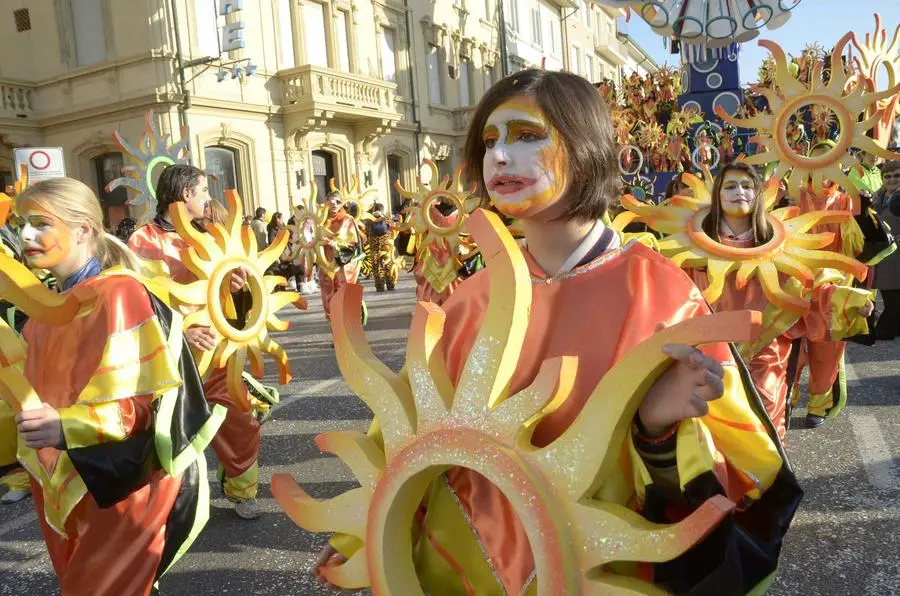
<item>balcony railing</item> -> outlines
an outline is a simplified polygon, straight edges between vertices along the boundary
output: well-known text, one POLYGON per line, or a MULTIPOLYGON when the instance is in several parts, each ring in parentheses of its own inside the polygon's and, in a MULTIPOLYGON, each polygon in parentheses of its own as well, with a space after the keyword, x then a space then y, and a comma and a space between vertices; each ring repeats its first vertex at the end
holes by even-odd
POLYGON ((616 36, 608 35, 597 35, 594 40, 595 50, 612 62, 621 65, 628 61, 628 50, 625 44, 619 41, 616 36))
POLYGON ((20 115, 34 115, 33 90, 29 87, 0 81, 0 112, 0 116, 12 117, 16 117, 20 115))
POLYGON ((305 65, 300 67, 282 71, 277 74, 283 83, 283 100, 286 105, 292 105, 302 109, 319 107, 353 116, 365 117, 367 112, 376 112, 380 115, 389 114, 399 116, 395 104, 394 97, 396 88, 395 84, 354 74, 311 65, 305 65))

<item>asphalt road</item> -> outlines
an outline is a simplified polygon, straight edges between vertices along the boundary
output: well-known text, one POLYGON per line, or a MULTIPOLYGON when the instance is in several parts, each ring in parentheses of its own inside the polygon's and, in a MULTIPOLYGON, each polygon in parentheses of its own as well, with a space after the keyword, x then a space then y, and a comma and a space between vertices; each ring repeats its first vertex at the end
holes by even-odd
MULTIPOLYGON (((851 407, 817 431, 795 428, 788 433, 788 449, 806 496, 785 543, 779 578, 770 593, 780 595, 900 595, 900 409, 900 340, 871 347, 849 346, 851 407)), ((271 497, 269 483, 273 473, 290 472, 315 498, 332 497, 356 485, 349 471, 335 459, 320 453, 313 440, 320 431, 367 428, 369 410, 345 386, 339 374, 318 297, 310 297, 310 311, 290 313, 294 328, 277 338, 291 355, 295 381, 282 388, 282 402, 263 428, 259 497, 263 516, 249 523, 236 518, 211 475, 212 507, 210 522, 191 550, 161 582, 162 594, 200 596, 225 594, 258 595, 313 595, 330 593, 316 585, 307 571, 325 540, 293 526, 271 497)), ((36 523, 31 500, 0 508, 0 596, 39 596, 59 593, 36 523)), ((405 278, 396 292, 376 294, 368 283, 365 294, 371 317, 365 333, 376 355, 395 371, 401 367, 414 295, 412 278, 405 278)), ((803 409, 795 412, 795 424, 802 423, 803 409)), ((210 471, 215 469, 214 456, 209 452, 210 471)))

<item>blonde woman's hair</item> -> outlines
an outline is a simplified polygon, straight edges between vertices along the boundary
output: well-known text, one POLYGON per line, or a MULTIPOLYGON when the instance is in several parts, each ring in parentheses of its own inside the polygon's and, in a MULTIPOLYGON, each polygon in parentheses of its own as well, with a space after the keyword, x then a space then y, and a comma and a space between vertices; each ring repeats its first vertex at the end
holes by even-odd
POLYGON ((99 201, 92 189, 80 181, 69 178, 57 178, 36 182, 16 197, 17 208, 21 205, 21 201, 28 200, 32 201, 70 226, 87 224, 91 231, 91 253, 97 258, 104 269, 115 266, 121 266, 134 271, 139 270, 137 257, 126 245, 113 235, 106 232, 103 227, 103 213, 99 201))
POLYGON ((227 208, 217 200, 213 199, 208 204, 210 211, 210 219, 213 223, 217 223, 224 226, 227 223, 229 214, 227 208))

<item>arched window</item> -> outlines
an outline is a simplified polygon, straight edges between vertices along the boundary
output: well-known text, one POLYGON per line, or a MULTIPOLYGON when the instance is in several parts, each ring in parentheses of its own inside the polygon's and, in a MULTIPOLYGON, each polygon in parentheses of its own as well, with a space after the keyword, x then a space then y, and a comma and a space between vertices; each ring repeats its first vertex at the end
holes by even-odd
POLYGON ((217 146, 205 147, 204 153, 206 172, 210 175, 209 184, 210 195, 224 204, 225 200, 224 195, 226 189, 235 189, 243 196, 239 174, 240 170, 239 155, 237 151, 227 147, 217 146))
POLYGON ((128 205, 127 207, 128 193, 126 187, 120 187, 110 192, 105 191, 108 182, 123 176, 123 155, 118 152, 111 152, 100 155, 92 160, 96 174, 97 186, 97 192, 104 214, 104 225, 109 229, 114 229, 122 219, 129 216, 128 205))

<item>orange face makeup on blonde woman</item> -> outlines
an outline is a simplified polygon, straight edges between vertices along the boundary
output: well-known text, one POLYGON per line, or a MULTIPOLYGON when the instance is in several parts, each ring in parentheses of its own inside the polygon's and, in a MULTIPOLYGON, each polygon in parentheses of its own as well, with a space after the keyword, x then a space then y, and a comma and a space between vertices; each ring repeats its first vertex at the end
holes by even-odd
POLYGON ((33 201, 25 200, 20 204, 20 235, 24 254, 30 267, 41 269, 51 269, 57 266, 68 256, 72 242, 72 236, 71 231, 65 222, 41 207, 33 201))
POLYGON ((483 160, 484 181, 491 200, 498 210, 508 216, 518 218, 534 216, 559 201, 568 186, 568 158, 566 149, 558 131, 549 121, 531 97, 516 97, 499 105, 488 118, 481 134, 486 148, 483 160))

